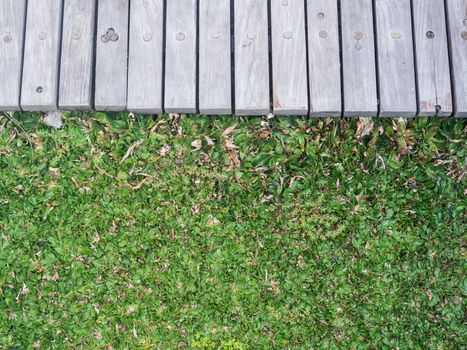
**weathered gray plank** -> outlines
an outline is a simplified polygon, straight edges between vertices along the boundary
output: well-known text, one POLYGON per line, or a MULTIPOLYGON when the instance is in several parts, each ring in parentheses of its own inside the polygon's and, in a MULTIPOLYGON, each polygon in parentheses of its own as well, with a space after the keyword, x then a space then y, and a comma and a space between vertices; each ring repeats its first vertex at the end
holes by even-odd
POLYGON ((264 115, 269 113, 270 109, 270 98, 269 87, 270 89, 268 46, 268 19, 267 0, 244 0, 235 2, 234 9, 235 43, 235 111, 236 115, 264 115))
POLYGON ((95 106, 96 110, 110 111, 120 111, 126 109, 127 97, 127 66, 128 44, 128 26, 129 0, 99 0, 98 5, 97 31, 95 89, 95 106))
POLYGON ((23 77, 21 99, 21 106, 23 110, 32 111, 45 111, 57 109, 58 95, 59 67, 62 8, 63 4, 62 0, 29 0, 27 10, 23 73, 23 77))
POLYGON ((20 94, 21 80, 22 58, 22 48, 23 48, 26 0, 0 0, 0 110, 15 111, 20 110, 20 94))
POLYGON ((375 116, 378 110, 375 59, 375 42, 373 28, 372 0, 341 0, 341 6, 343 75, 344 97, 344 116, 375 116))
POLYGON ((414 53, 411 12, 411 5, 410 0, 376 0, 376 21, 377 25, 376 34, 378 45, 378 51, 377 56, 378 62, 380 101, 380 116, 385 117, 414 117, 417 112, 416 85, 415 80, 414 53))
POLYGON ((166 112, 181 113, 191 113, 196 112, 196 40, 197 32, 196 28, 197 6, 197 0, 171 0, 167 2, 166 46, 165 88, 165 95, 164 108, 166 112))
POLYGON ((417 78, 419 98, 419 114, 425 116, 450 116, 453 110, 451 88, 449 60, 448 51, 444 0, 413 0, 413 9, 417 71, 417 78))
POLYGON ((90 109, 92 104, 92 79, 94 59, 95 15, 96 0, 64 0, 64 6, 61 60, 59 98, 59 107, 62 109, 90 109))
POLYGON ((310 108, 310 114, 313 116, 323 117, 328 116, 339 116, 342 112, 340 47, 339 34, 338 0, 307 0, 308 22, 308 38, 309 70, 310 108))
POLYGON ((454 110, 457 117, 467 118, 467 0, 450 0, 446 2, 447 6, 449 35, 451 52, 452 63, 451 67, 454 91, 454 110))
POLYGON ((205 114, 231 114, 232 110, 231 105, 231 45, 230 0, 200 0, 200 16, 199 21, 200 25, 199 54, 199 105, 200 113, 205 114))
POLYGON ((129 52, 128 75, 128 97, 127 106, 128 110, 137 113, 156 114, 162 112, 162 82, 163 60, 163 0, 132 0, 130 14, 130 35, 129 52))
POLYGON ((305 19, 305 7, 304 0, 271 0, 271 25, 272 47, 272 72, 273 102, 273 113, 280 115, 304 115, 308 114, 308 89, 306 48, 305 19))

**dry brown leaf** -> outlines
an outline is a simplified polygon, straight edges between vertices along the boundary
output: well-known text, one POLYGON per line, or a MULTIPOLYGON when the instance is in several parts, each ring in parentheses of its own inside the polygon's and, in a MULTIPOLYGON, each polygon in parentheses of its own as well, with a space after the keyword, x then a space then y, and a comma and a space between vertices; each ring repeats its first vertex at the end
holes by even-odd
POLYGON ((148 176, 144 178, 141 182, 136 185, 134 185, 134 186, 130 184, 131 185, 129 185, 132 190, 138 190, 145 184, 153 178, 150 176, 148 176))
POLYGON ((370 135, 373 129, 374 125, 370 118, 359 118, 357 122, 357 130, 355 135, 357 139, 360 139, 366 136, 370 135))
POLYGON ((228 151, 229 155, 229 157, 235 167, 240 167, 241 163, 239 153, 238 151, 231 149, 233 150, 228 151))
POLYGON ((129 147, 126 153, 120 162, 121 165, 125 160, 131 156, 136 148, 144 142, 142 141, 136 141, 129 147))
POLYGON ((223 131, 222 136, 226 137, 227 136, 232 133, 233 129, 234 130, 238 124, 236 122, 235 124, 231 126, 224 130, 224 133, 223 131))
POLYGON ((51 175, 56 177, 60 175, 60 170, 61 169, 57 168, 50 167, 49 170, 49 172, 51 175))
POLYGON ((209 137, 210 136, 206 136, 204 137, 206 141, 209 146, 214 146, 215 144, 214 140, 209 137))
POLYGON ((202 141, 200 140, 196 140, 192 142, 191 145, 196 151, 200 150, 202 147, 202 141))

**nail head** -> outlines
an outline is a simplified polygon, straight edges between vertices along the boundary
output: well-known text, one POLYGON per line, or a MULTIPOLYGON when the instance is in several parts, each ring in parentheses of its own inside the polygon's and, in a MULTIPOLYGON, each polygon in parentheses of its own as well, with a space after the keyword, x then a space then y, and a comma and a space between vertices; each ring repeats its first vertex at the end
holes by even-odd
POLYGON ((319 37, 323 39, 327 38, 328 34, 327 31, 323 31, 325 30, 319 32, 319 37))
POLYGON ((393 31, 391 34, 392 38, 396 40, 401 38, 401 33, 397 31, 393 31))
POLYGON ((291 31, 284 31, 283 36, 286 39, 291 39, 293 36, 293 32, 291 31))
POLYGON ((12 36, 10 34, 6 34, 3 38, 3 41, 6 43, 10 43, 12 40, 12 36))
POLYGON ((176 40, 181 41, 185 40, 186 36, 183 32, 177 32, 176 35, 176 40))

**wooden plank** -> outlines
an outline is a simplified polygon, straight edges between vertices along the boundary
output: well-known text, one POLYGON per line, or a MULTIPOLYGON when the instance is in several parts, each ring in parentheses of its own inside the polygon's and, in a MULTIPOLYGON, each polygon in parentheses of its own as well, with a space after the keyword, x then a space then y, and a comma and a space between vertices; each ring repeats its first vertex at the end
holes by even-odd
POLYGON ((87 110, 91 109, 92 103, 92 80, 94 60, 95 16, 95 12, 96 0, 64 0, 64 6, 61 63, 60 75, 59 106, 61 109, 80 110, 87 110))
POLYGON ((354 116, 361 117, 377 115, 378 109, 376 76, 375 53, 375 42, 373 28, 372 0, 341 0, 341 7, 342 35, 342 47, 344 99, 344 116, 354 116))
POLYGON ((15 111, 20 110, 20 96, 23 47, 26 3, 25 0, 0 0, 0 94, 0 110, 15 111))
POLYGON ((128 44, 128 26, 129 0, 99 0, 98 5, 96 57, 95 98, 95 106, 96 110, 110 111, 120 111, 126 109, 127 95, 127 66, 128 44))
POLYGON ((445 13, 444 0, 413 0, 413 9, 417 78, 419 98, 419 114, 425 116, 450 116, 453 112, 451 88, 449 60, 447 41, 447 33, 445 13))
POLYGON ((455 116, 465 118, 467 118, 467 0, 451 0, 446 2, 448 15, 448 24, 450 44, 452 65, 451 64, 451 69, 454 91, 454 106, 455 116))
POLYGON ((200 0, 200 16, 199 21, 200 25, 199 56, 199 105, 200 113, 205 114, 232 114, 231 102, 232 100, 231 91, 231 32, 230 9, 230 0, 200 0))
POLYGON ((197 0, 171 0, 167 2, 166 46, 165 88, 165 96, 164 107, 166 112, 179 113, 192 113, 196 112, 196 71, 197 56, 196 51, 197 30, 196 26, 197 14, 197 0))
POLYGON ((162 89, 163 55, 163 0, 131 0, 130 19, 130 35, 129 52, 128 75, 128 97, 127 106, 128 110, 136 113, 155 114, 162 112, 162 89))
POLYGON ((377 25, 376 32, 378 52, 377 54, 379 79, 380 103, 380 116, 385 117, 414 117, 417 112, 416 85, 415 80, 414 53, 411 13, 411 5, 410 0, 376 0, 376 21, 377 25))
POLYGON ((310 93, 310 114, 313 116, 323 117, 330 116, 340 116, 342 112, 342 98, 340 50, 339 25, 338 0, 307 0, 308 22, 309 87, 310 93))
POLYGON ((41 111, 56 110, 58 99, 59 65, 61 32, 61 23, 63 0, 29 0, 27 8, 25 43, 24 55, 23 76, 21 99, 21 106, 23 110, 32 111, 41 111))
POLYGON ((308 86, 307 71, 305 13, 305 5, 303 0, 271 0, 271 25, 272 47, 272 72, 273 102, 273 113, 280 115, 304 115, 308 114, 308 86))
POLYGON ((244 0, 235 2, 234 8, 235 44, 235 113, 238 115, 267 115, 270 111, 270 93, 268 28, 268 0, 244 0))

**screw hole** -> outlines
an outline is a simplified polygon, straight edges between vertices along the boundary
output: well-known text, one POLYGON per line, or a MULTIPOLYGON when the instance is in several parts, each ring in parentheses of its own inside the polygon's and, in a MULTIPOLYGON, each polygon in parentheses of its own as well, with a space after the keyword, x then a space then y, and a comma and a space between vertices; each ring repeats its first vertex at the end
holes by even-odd
POLYGON ((436 105, 435 108, 436 114, 439 114, 441 112, 442 108, 440 105, 436 105))
POLYGON ((43 92, 43 88, 40 86, 36 88, 36 92, 38 93, 42 93, 43 92))
POLYGON ((429 39, 432 39, 436 36, 435 35, 433 31, 429 31, 426 33, 426 37, 429 39))

